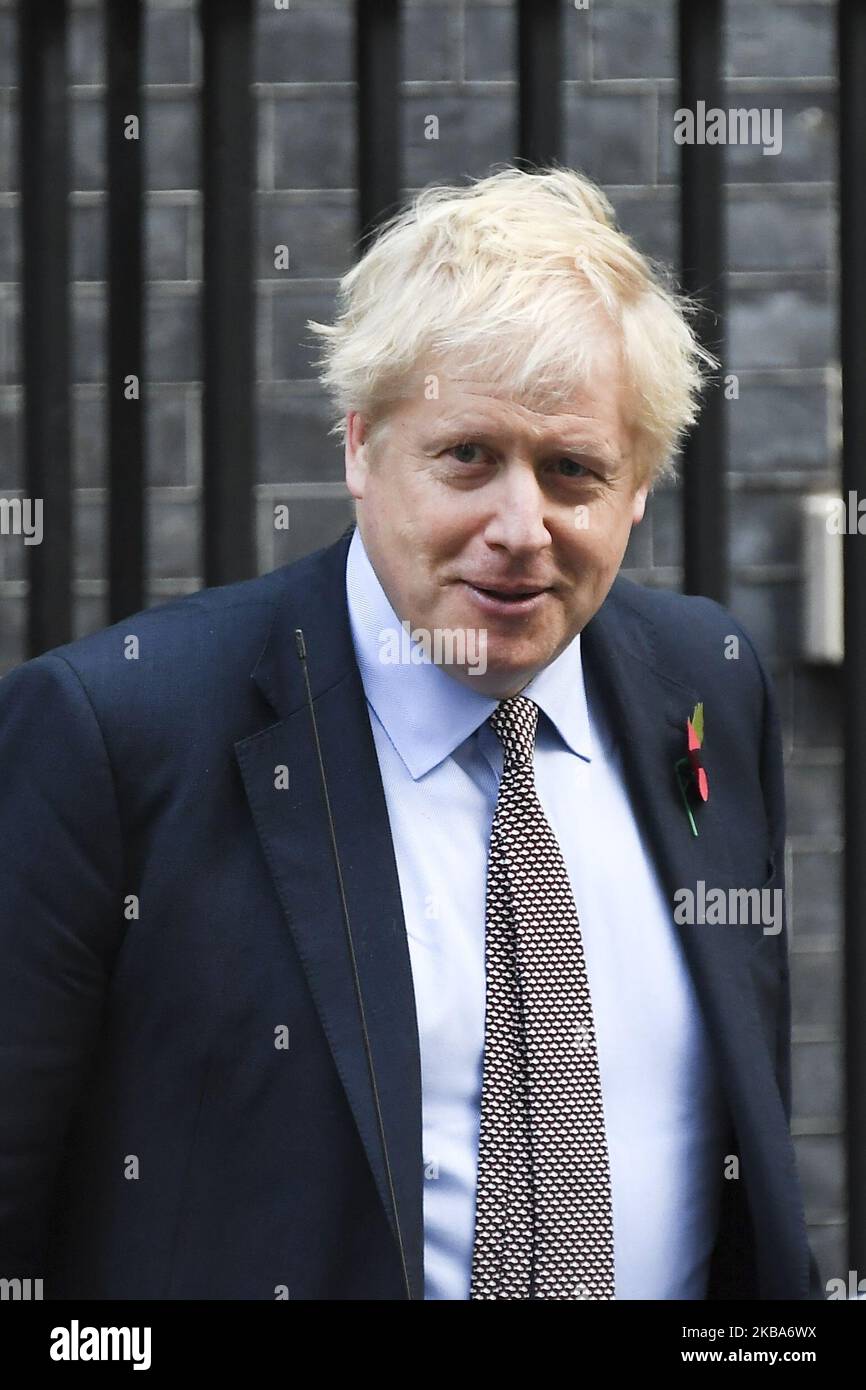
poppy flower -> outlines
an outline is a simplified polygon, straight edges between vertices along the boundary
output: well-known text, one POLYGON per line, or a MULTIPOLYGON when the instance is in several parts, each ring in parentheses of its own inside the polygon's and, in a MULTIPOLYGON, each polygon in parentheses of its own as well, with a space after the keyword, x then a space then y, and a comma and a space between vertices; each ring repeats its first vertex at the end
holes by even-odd
POLYGON ((703 705, 701 701, 696 705, 691 718, 687 720, 687 734, 688 758, 691 768, 693 781, 699 796, 704 803, 708 800, 709 792, 707 775, 703 765, 702 755, 703 733, 703 705))

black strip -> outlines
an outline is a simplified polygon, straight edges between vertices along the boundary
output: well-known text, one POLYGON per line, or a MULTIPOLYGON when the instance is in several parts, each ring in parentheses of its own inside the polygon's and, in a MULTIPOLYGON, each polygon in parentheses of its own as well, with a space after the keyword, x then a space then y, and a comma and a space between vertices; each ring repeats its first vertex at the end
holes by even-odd
POLYGON ((219 584, 249 577, 256 572, 253 514, 253 490, 255 466, 253 393, 254 335, 252 204, 255 156, 252 80, 252 0, 202 0, 199 9, 204 61, 203 124, 204 264, 203 348, 204 550, 205 583, 219 584))
POLYGON ((522 167, 544 166, 555 160, 561 160, 562 142, 562 102, 561 69, 563 48, 561 33, 561 0, 518 0, 519 134, 517 163, 522 167))
POLYGON ((32 656, 70 639, 72 628, 72 529, 69 406, 70 332, 68 298, 69 238, 67 199, 69 174, 66 69, 67 28, 64 0, 20 4, 21 103, 20 136, 23 267, 23 320, 22 341, 25 396, 25 488, 30 502, 43 501, 43 543, 27 547, 29 569, 28 654, 32 656))
POLYGON ((356 51, 358 167, 357 175, 359 194, 358 218, 360 250, 365 250, 374 237, 379 224, 395 210, 400 200, 402 183, 399 92, 400 70, 400 0, 356 0, 356 51))
MULTIPOLYGON (((848 533, 843 540, 845 599, 844 723, 845 735, 845 964, 844 968, 849 1219, 849 1269, 866 1269, 866 536, 848 533)), ((840 91, 840 347, 844 425, 842 456, 842 497, 847 501, 850 489, 862 500, 866 495, 866 191, 863 180, 866 156, 866 5, 862 0, 840 0, 838 15, 840 91)))
MULTIPOLYGON (((724 223, 724 145, 693 144, 681 146, 681 277, 684 291, 697 296, 705 307, 693 324, 701 342, 721 359, 722 367, 705 398, 700 419, 684 450, 684 592, 706 595, 724 603, 728 586, 727 559, 726 437, 725 402, 720 383, 724 373, 724 329, 726 306, 724 223)), ((721 69, 723 46, 723 5, 720 0, 679 0, 680 106, 695 112, 698 100, 710 107, 725 107, 721 69)))
POLYGON ((144 420, 143 343, 143 269, 142 142, 146 137, 141 90, 141 0, 114 0, 105 7, 107 71, 108 241, 109 304, 107 406, 108 436, 110 621, 114 622, 142 608, 145 602, 144 420), (130 115, 139 116, 139 139, 126 139, 126 125, 130 115), (126 379, 133 374, 139 380, 139 399, 127 398, 126 379))

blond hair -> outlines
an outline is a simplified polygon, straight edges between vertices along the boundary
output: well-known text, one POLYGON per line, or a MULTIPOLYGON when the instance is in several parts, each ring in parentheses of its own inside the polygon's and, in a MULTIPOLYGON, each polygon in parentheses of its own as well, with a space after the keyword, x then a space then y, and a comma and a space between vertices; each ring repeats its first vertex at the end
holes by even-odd
POLYGON ((508 165, 463 186, 429 186, 384 224, 375 241, 340 281, 336 322, 306 324, 323 342, 315 365, 339 415, 329 432, 345 437, 345 413, 354 409, 374 425, 381 421, 390 403, 406 394, 410 378, 431 356, 474 366, 516 398, 566 406, 576 387, 591 385, 599 335, 591 330, 601 312, 616 329, 624 369, 637 478, 651 483, 670 472, 685 430, 696 420, 707 371, 719 363, 698 341, 688 321, 699 306, 676 291, 665 268, 645 257, 617 226, 611 204, 599 187, 580 173, 556 165, 533 173, 508 165))

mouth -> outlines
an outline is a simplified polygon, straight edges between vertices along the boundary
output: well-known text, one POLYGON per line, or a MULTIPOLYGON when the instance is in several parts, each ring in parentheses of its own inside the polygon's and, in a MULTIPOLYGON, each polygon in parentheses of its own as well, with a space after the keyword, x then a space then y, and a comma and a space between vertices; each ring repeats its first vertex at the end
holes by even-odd
POLYGON ((477 605, 487 612, 495 613, 528 614, 543 604, 547 595, 551 592, 549 588, 512 587, 508 588, 487 588, 465 580, 462 581, 477 605))

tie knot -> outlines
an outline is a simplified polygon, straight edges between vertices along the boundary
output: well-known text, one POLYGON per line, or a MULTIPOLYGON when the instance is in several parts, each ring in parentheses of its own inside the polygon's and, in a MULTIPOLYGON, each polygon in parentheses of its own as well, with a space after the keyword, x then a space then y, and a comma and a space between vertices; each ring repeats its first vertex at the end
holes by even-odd
POLYGON ((490 725, 502 744, 506 758, 511 759, 524 766, 532 767, 539 708, 531 699, 520 694, 501 701, 489 718, 490 725))

